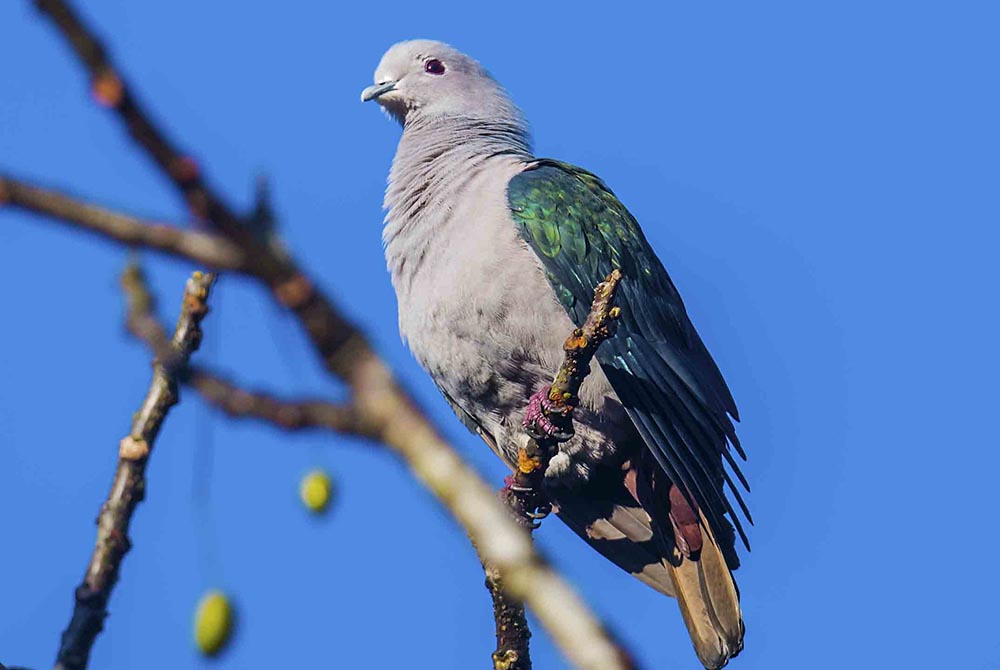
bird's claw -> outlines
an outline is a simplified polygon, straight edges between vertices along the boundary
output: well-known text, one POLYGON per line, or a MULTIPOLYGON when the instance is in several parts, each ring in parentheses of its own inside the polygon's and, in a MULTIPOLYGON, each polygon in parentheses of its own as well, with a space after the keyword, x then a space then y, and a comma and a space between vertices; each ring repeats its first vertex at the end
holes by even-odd
POLYGON ((544 494, 535 486, 524 486, 517 484, 515 476, 511 475, 505 478, 504 490, 514 495, 520 502, 521 514, 527 519, 532 530, 539 528, 541 521, 552 513, 552 505, 544 498, 544 494))
POLYGON ((529 518, 536 521, 539 521, 546 518, 551 513, 552 509, 551 505, 546 504, 537 508, 535 512, 531 512, 525 513, 529 518))
POLYGON ((549 398, 550 386, 546 385, 530 397, 522 424, 529 436, 536 440, 552 440, 556 442, 566 442, 574 436, 572 422, 568 420, 571 408, 557 405, 549 398))

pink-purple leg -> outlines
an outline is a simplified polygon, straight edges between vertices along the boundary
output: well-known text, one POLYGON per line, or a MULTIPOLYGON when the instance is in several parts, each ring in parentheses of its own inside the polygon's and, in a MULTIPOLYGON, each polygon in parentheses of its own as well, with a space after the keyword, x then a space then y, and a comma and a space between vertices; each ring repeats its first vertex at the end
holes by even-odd
POLYGON ((549 398, 550 386, 546 385, 531 396, 522 422, 523 426, 533 438, 552 440, 556 442, 565 442, 573 436, 572 424, 568 422, 562 425, 567 417, 566 409, 555 405, 549 398), (554 416, 557 422, 552 421, 554 416))

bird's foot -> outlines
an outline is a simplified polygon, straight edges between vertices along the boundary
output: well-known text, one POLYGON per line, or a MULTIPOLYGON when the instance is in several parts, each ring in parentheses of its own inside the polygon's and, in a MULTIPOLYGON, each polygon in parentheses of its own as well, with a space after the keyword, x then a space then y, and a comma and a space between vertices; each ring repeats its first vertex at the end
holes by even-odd
POLYGON ((522 485, 516 475, 512 475, 505 478, 505 484, 501 492, 501 498, 505 500, 517 517, 522 519, 521 523, 532 530, 540 527, 540 522, 552 512, 552 505, 545 494, 535 485, 522 485))
POLYGON ((530 397, 525 413, 522 425, 533 439, 540 440, 551 440, 557 442, 564 442, 572 438, 574 433, 571 417, 572 407, 568 405, 557 404, 550 397, 551 386, 546 385, 530 397))

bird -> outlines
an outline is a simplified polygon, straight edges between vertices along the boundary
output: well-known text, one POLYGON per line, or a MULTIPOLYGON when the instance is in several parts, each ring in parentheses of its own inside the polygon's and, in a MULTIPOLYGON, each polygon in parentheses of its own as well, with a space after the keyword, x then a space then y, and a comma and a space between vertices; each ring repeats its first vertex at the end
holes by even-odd
POLYGON ((740 419, 732 394, 689 317, 677 289, 634 218, 604 182, 591 172, 558 160, 533 156, 528 122, 506 91, 475 59, 442 42, 419 39, 396 43, 385 52, 361 101, 374 101, 403 128, 385 188, 382 240, 390 278, 397 297, 399 329, 404 341, 461 421, 513 469, 529 437, 524 426, 546 402, 549 385, 563 358, 563 339, 586 319, 597 284, 616 268, 622 275, 615 302, 620 311, 614 335, 601 345, 579 393, 572 436, 561 442, 544 473, 544 490, 557 516, 594 549, 657 591, 676 598, 698 657, 707 670, 719 669, 742 650, 745 630, 734 571, 739 565, 735 534, 749 547, 741 518, 753 523, 740 489, 750 491, 733 452, 746 459, 733 424, 740 419))

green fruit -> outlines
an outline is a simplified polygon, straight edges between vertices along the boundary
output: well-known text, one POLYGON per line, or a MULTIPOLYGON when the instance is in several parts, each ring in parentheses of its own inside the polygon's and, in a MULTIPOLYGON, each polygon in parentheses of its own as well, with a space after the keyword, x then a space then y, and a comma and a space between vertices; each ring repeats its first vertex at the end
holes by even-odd
POLYGON ((225 594, 217 590, 213 590, 206 593, 200 600, 196 611, 194 625, 195 642, 202 653, 208 656, 214 656, 222 650, 229 640, 233 625, 233 612, 229 601, 225 594))
POLYGON ((300 483, 300 497, 305 506, 311 511, 318 514, 324 512, 329 505, 332 495, 332 482, 328 474, 320 469, 315 469, 307 474, 300 483))

